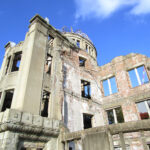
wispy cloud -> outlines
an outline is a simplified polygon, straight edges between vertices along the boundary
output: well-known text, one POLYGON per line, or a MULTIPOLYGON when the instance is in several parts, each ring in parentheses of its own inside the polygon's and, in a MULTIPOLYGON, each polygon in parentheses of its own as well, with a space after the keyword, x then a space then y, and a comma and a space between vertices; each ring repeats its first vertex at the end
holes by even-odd
POLYGON ((137 0, 139 1, 137 5, 131 10, 131 13, 136 14, 134 15, 146 14, 150 13, 150 0, 137 0))
POLYGON ((76 6, 76 19, 81 18, 91 17, 95 17, 106 18, 113 14, 114 12, 118 11, 123 8, 125 7, 129 7, 130 8, 129 13, 131 14, 138 15, 150 13, 150 0, 75 0, 76 6))

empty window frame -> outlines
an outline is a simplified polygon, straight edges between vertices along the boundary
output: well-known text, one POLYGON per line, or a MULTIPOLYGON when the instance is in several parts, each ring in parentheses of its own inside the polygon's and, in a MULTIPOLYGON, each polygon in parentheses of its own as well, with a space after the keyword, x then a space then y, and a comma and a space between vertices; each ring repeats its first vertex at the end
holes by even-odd
POLYGON ((9 56, 7 60, 7 62, 5 74, 9 73, 8 72, 9 67, 11 58, 11 56, 9 56))
POLYGON ((146 70, 144 66, 139 66, 141 67, 137 67, 133 69, 128 71, 131 83, 132 87, 135 87, 146 83, 149 82, 149 78, 148 78, 146 70))
POLYGON ((51 48, 53 47, 53 43, 54 39, 50 34, 48 37, 48 41, 51 48))
POLYGON ((112 78, 109 78, 105 80, 102 81, 103 84, 104 96, 107 96, 118 92, 116 81, 115 77, 110 77, 112 78))
POLYGON ((88 45, 86 43, 86 52, 88 52, 88 45))
POLYGON ((69 144, 69 150, 75 150, 75 142, 73 141, 69 141, 68 146, 69 144))
POLYGON ((136 103, 137 105, 137 106, 139 113, 141 119, 149 119, 150 117, 150 100, 146 100, 141 102, 136 103))
POLYGON ((52 59, 51 55, 47 54, 45 67, 45 71, 47 74, 51 74, 51 71, 52 59))
POLYGON ((41 116, 44 117, 48 117, 48 109, 49 103, 50 93, 44 90, 43 93, 42 99, 41 110, 41 116))
POLYGON ((81 67, 85 67, 85 63, 86 59, 81 57, 79 57, 79 66, 81 67))
POLYGON ((19 52, 15 53, 15 55, 13 61, 12 69, 11 70, 12 72, 20 70, 19 69, 21 60, 22 52, 19 52))
MULTIPOLYGON (((121 150, 123 149, 119 146, 115 146, 114 149, 115 150, 121 150)), ((130 150, 130 148, 127 144, 126 146, 126 150, 130 150)))
POLYGON ((122 148, 118 146, 116 146, 115 145, 114 150, 122 150, 122 148))
POLYGON ((93 115, 87 114, 83 114, 83 119, 84 129, 92 128, 92 121, 93 115))
POLYGON ((77 40, 76 44, 79 49, 80 47, 80 42, 81 41, 77 40))
POLYGON ((12 89, 13 90, 9 90, 5 91, 5 95, 3 104, 2 109, 2 111, 4 111, 8 108, 11 108, 11 105, 13 97, 14 90, 12 89))
POLYGON ((91 54, 91 47, 89 45, 89 54, 91 54))
POLYGON ((109 124, 120 123, 124 122, 124 119, 121 107, 118 107, 113 109, 107 110, 108 122, 109 124))
POLYGON ((90 82, 83 80, 81 80, 81 93, 82 97, 86 98, 91 99, 91 91, 90 82))

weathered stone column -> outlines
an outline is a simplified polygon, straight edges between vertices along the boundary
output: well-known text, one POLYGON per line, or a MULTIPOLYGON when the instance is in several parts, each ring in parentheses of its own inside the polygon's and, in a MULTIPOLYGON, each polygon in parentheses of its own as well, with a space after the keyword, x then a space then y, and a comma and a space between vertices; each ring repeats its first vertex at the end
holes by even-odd
POLYGON ((37 15, 31 19, 30 22, 29 31, 26 36, 23 47, 22 61, 21 61, 19 74, 18 81, 14 94, 13 100, 12 103, 12 107, 13 109, 17 109, 23 111, 31 112, 33 114, 39 114, 40 108, 41 93, 42 89, 43 75, 46 51, 46 48, 48 40, 48 25, 44 19, 37 15))
POLYGON ((43 150, 58 150, 58 144, 57 140, 59 139, 56 138, 51 138, 50 140, 45 146, 43 150))
POLYGON ((7 54, 10 49, 11 45, 9 41, 5 46, 5 54, 1 68, 0 73, 0 80, 1 80, 6 71, 6 66, 8 62, 7 58, 7 54))
POLYGON ((60 120, 62 119, 61 108, 62 110, 63 96, 63 77, 62 66, 62 62, 61 55, 62 49, 60 45, 61 41, 62 40, 57 37, 54 40, 54 46, 53 55, 52 66, 51 81, 52 81, 51 85, 52 85, 51 89, 51 93, 50 108, 50 116, 48 116, 52 119, 60 120))
POLYGON ((107 130, 108 138, 109 138, 110 150, 114 150, 113 138, 110 132, 110 130, 107 130))
POLYGON ((119 133, 120 141, 122 149, 122 150, 126 150, 125 142, 123 133, 119 133))

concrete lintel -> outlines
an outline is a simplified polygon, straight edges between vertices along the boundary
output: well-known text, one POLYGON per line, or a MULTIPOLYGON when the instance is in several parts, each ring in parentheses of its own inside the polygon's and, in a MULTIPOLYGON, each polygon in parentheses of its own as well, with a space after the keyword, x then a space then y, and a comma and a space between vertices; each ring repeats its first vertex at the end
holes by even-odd
POLYGON ((36 14, 35 16, 31 18, 29 22, 31 23, 35 21, 39 20, 47 24, 46 20, 39 15, 40 14, 36 14))
POLYGON ((150 130, 150 120, 137 120, 139 121, 135 121, 122 123, 111 125, 100 126, 98 127, 88 129, 81 131, 69 133, 65 133, 62 137, 62 141, 67 141, 76 139, 80 139, 83 134, 86 134, 102 132, 109 130, 111 135, 119 134, 120 133, 124 133, 135 132, 140 130, 144 131, 146 130, 150 130))

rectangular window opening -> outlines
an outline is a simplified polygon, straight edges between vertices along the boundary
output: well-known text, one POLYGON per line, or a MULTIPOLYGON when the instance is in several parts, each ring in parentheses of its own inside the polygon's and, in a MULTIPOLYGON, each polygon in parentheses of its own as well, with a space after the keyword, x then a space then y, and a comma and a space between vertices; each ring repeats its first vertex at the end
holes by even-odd
POLYGON ((11 56, 9 56, 7 60, 6 72, 4 73, 7 74, 8 72, 9 66, 10 64, 11 56))
POLYGON ((79 66, 81 67, 85 67, 85 62, 87 60, 81 57, 79 57, 79 66))
POLYGON ((92 121, 93 115, 87 114, 83 114, 83 117, 84 129, 92 128, 92 121))
POLYGON ((81 81, 81 93, 82 97, 86 98, 91 99, 91 91, 90 82, 82 80, 81 81))
POLYGON ((110 124, 119 123, 123 123, 124 121, 124 119, 121 107, 118 107, 113 109, 107 110, 108 122, 110 124))
POLYGON ((114 150, 122 150, 122 148, 118 146, 116 146, 115 145, 114 150))
POLYGON ((24 147, 22 147, 21 150, 28 150, 24 147))
POLYGON ((146 70, 144 66, 139 66, 141 67, 137 67, 128 71, 128 72, 130 79, 132 87, 135 87, 149 82, 149 80, 146 70))
POLYGON ((8 90, 6 91, 5 92, 5 96, 2 109, 2 112, 6 110, 7 108, 11 108, 11 105, 13 97, 14 90, 8 90))
POLYGON ((75 142, 73 141, 69 141, 69 150, 75 150, 75 142))
POLYGON ((119 108, 115 108, 116 115, 117 119, 116 117, 118 123, 123 123, 124 121, 123 115, 121 107, 117 107, 119 108))
POLYGON ((137 106, 139 113, 140 117, 142 120, 145 119, 149 119, 150 117, 150 100, 146 100, 146 101, 139 102, 138 101, 137 106))
POLYGON ((110 95, 118 92, 116 81, 115 77, 110 77, 112 78, 109 78, 105 80, 102 81, 103 84, 104 96, 109 96, 110 95))
POLYGON ((114 117, 113 110, 108 110, 107 112, 109 124, 114 124, 115 122, 114 117))
POLYGON ((50 75, 51 73, 51 72, 52 59, 51 55, 47 54, 46 62, 45 67, 45 72, 50 75))
POLYGON ((86 52, 88 52, 88 45, 86 43, 86 52))
POLYGON ((54 36, 53 38, 50 34, 48 37, 48 40, 50 47, 53 47, 54 36))
POLYGON ((50 93, 44 90, 43 93, 42 99, 41 110, 41 116, 44 117, 48 117, 48 107, 49 103, 50 93))
POLYGON ((14 72, 14 71, 18 71, 19 69, 21 60, 22 52, 19 52, 15 53, 15 54, 12 67, 11 71, 14 72))
POLYGON ((22 147, 21 150, 44 150, 41 148, 34 148, 26 147, 22 147))
POLYGON ((76 42, 78 48, 80 48, 80 42, 81 41, 77 40, 77 44, 76 42))

